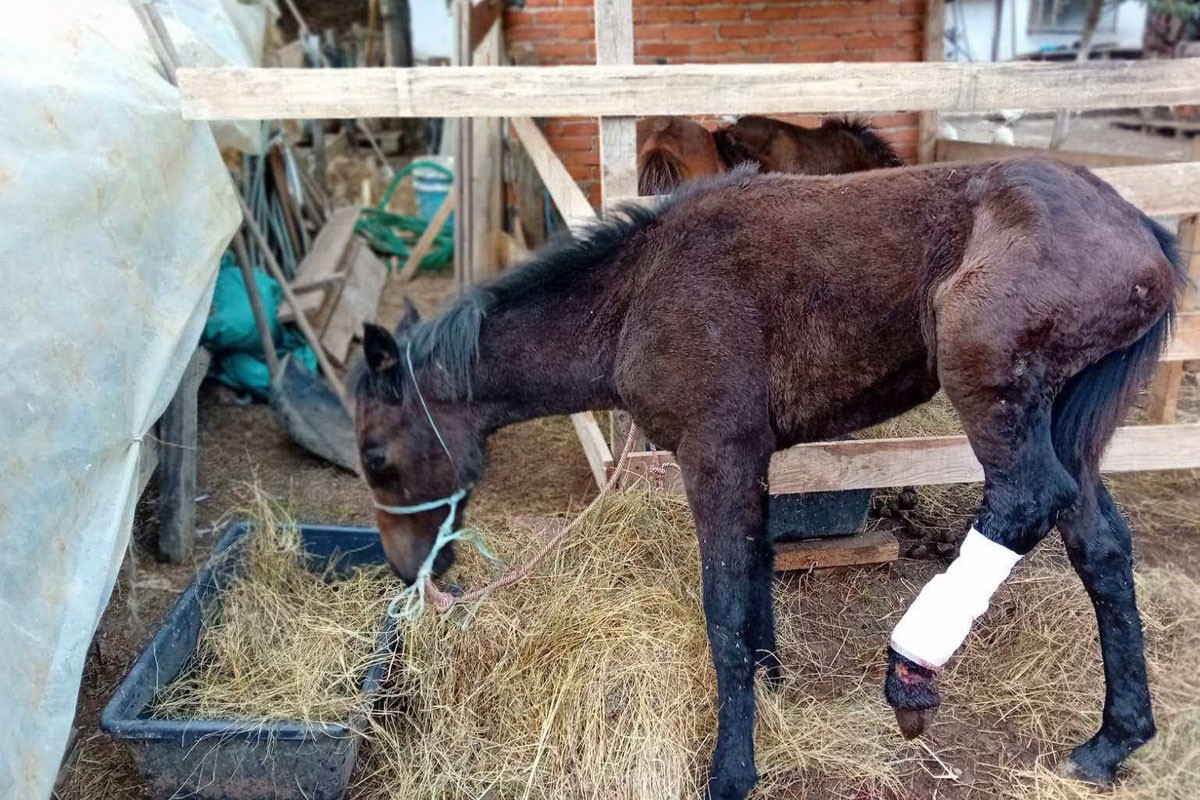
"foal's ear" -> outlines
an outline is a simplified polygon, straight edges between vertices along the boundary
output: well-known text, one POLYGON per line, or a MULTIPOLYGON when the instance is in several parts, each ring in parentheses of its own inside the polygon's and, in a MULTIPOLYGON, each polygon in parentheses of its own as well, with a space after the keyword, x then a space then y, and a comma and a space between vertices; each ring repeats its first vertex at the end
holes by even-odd
POLYGON ((399 362, 399 353, 396 339, 385 328, 369 323, 364 323, 363 349, 365 359, 371 374, 379 374, 396 366, 399 362))
POLYGON ((405 296, 403 303, 403 313, 399 322, 394 332, 397 338, 408 331, 420 321, 420 315, 418 310, 409 297, 405 296))

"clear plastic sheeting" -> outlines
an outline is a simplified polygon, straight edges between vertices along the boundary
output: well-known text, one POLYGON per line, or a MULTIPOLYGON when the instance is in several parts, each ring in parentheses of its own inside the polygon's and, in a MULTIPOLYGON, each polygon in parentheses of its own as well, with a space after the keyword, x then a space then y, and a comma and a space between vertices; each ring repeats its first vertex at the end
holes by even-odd
MULTIPOLYGON (((267 28, 280 14, 274 2, 242 2, 238 0, 159 0, 156 5, 178 53, 180 65, 190 67, 261 66, 267 28)), ((218 122, 210 123, 221 148, 228 147, 255 154, 261 153, 263 142, 258 121, 218 122)))
POLYGON ((127 544, 136 497, 140 441, 168 404, 203 327, 222 251, 239 222, 238 206, 213 134, 205 124, 182 121, 177 91, 164 80, 139 23, 125 0, 43 0, 37 3, 5 3, 0 11, 0 377, 0 717, 0 798, 49 798, 73 718, 86 650, 111 591, 127 544))

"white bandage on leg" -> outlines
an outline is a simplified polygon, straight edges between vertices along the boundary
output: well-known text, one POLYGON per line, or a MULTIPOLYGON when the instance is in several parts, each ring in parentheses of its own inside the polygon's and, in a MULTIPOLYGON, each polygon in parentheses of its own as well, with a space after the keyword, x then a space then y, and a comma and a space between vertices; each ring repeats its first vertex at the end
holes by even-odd
POLYGON ((960 553, 947 570, 929 581, 894 629, 891 638, 891 646, 897 653, 927 668, 938 669, 946 663, 965 640, 975 619, 987 611, 991 597, 1008 576, 1020 555, 986 538, 972 527, 961 545, 960 553))

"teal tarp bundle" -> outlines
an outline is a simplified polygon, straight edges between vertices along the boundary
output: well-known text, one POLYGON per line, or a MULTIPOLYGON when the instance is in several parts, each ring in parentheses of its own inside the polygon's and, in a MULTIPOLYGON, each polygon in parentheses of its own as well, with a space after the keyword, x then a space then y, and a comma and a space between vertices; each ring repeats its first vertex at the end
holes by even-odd
MULTIPOLYGON (((261 341, 243 277, 232 253, 227 251, 222 258, 209 316, 203 332, 202 344, 215 355, 208 375, 238 391, 246 391, 260 399, 267 399, 270 392, 270 371, 262 355, 261 341)), ((318 370, 316 356, 300 334, 288 327, 279 324, 277 316, 282 297, 282 291, 274 278, 254 270, 253 275, 278 355, 292 354, 314 373, 318 370)))

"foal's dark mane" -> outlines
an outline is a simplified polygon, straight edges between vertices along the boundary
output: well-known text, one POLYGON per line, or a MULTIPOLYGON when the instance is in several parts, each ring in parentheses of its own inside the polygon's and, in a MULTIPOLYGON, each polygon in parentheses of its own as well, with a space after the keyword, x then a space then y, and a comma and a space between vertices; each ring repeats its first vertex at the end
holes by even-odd
MULTIPOLYGON (((479 353, 480 335, 484 319, 495 309, 533 301, 549 293, 555 293, 587 271, 608 263, 627 240, 656 222, 665 201, 652 208, 631 204, 620 208, 580 231, 562 236, 532 255, 526 262, 494 280, 466 290, 440 315, 420 322, 398 336, 402 359, 411 352, 413 370, 432 362, 442 370, 450 392, 456 396, 470 398, 471 380, 479 353)), ((390 387, 380 387, 397 396, 407 374, 407 364, 401 363, 402 370, 394 371, 390 387)), ((360 390, 371 388, 360 383, 360 390)))

